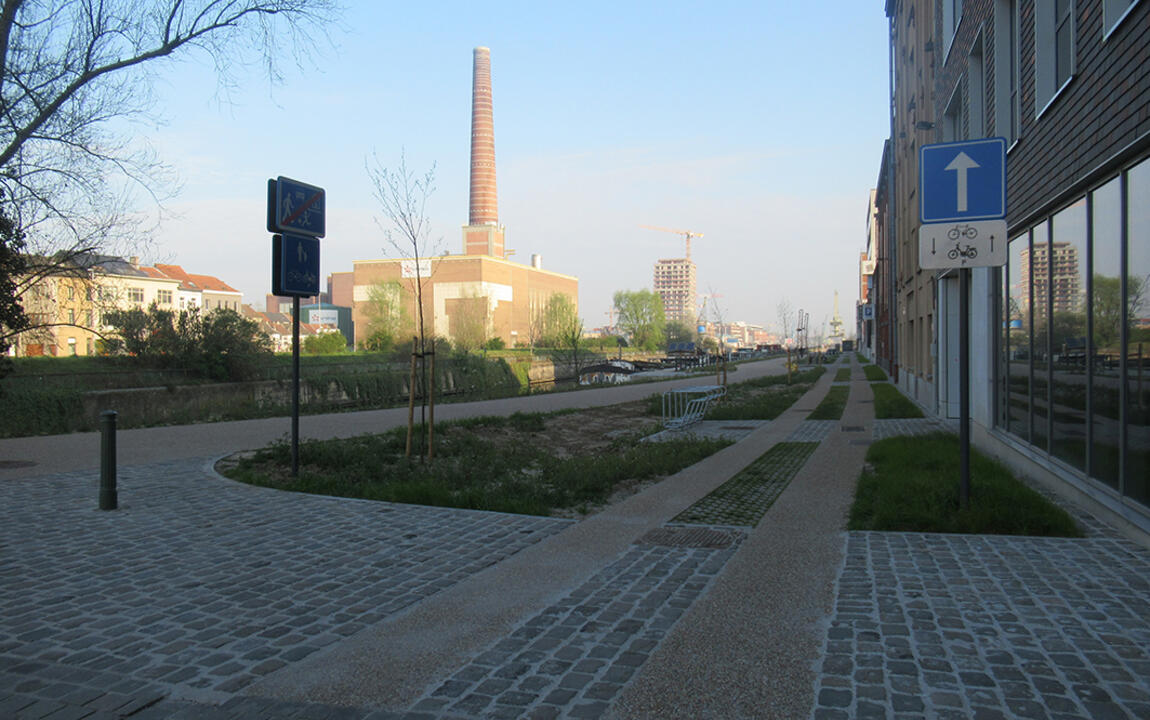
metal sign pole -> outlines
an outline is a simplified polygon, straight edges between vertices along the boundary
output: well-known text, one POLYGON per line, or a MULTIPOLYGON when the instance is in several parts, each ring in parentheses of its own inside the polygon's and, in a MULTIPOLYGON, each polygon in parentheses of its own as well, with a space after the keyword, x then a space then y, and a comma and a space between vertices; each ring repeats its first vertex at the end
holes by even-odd
POLYGON ((967 509, 970 504, 970 361, 969 355, 970 333, 970 310, 969 291, 970 269, 964 267, 959 270, 959 328, 960 418, 960 508, 967 509))
POLYGON ((292 365, 293 371, 291 432, 292 436, 291 457, 293 478, 298 478, 299 470, 299 426, 300 364, 300 296, 293 296, 293 322, 292 365))

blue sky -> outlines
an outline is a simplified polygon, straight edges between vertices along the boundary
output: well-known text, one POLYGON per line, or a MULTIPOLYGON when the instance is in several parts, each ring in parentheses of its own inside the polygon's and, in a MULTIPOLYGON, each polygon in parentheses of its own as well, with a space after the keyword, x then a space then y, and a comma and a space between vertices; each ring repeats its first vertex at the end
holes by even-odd
POLYGON ((500 218, 517 262, 539 252, 545 268, 580 277, 580 310, 588 327, 603 325, 615 290, 649 288, 656 259, 682 256, 678 236, 639 228, 643 224, 694 230, 706 235, 691 244, 702 293, 715 292, 724 318, 775 326, 781 299, 810 312, 814 333, 831 314, 834 291, 849 324, 857 294, 857 256, 864 247, 867 194, 876 180, 883 138, 887 135, 887 27, 881 4, 843 0, 819 3, 748 2, 662 3, 352 3, 328 41, 318 40, 314 60, 300 68, 286 63, 284 84, 271 86, 259 67, 236 69, 237 88, 222 97, 210 59, 194 54, 155 69, 158 125, 142 133, 179 175, 182 191, 164 206, 168 213, 144 260, 179 263, 191 272, 215 274, 244 292, 245 300, 261 308, 270 286, 270 239, 264 227, 266 178, 283 174, 327 189, 328 235, 322 242, 322 274, 352 269, 352 261, 390 256, 363 164, 372 151, 392 167, 404 150, 410 167, 420 172, 436 164, 436 191, 427 207, 435 237, 456 253, 467 218, 472 48, 491 47, 500 218))

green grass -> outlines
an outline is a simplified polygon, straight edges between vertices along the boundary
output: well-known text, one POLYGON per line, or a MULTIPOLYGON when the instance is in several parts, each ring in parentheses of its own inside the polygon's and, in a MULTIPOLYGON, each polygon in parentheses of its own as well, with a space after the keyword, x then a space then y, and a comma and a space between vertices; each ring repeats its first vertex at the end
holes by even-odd
POLYGON ((924 417, 920 408, 902 394, 895 386, 885 383, 873 383, 871 387, 874 397, 875 419, 912 418, 920 418, 924 417))
POLYGON ((842 368, 838 369, 836 373, 835 382, 849 382, 851 377, 851 371, 849 367, 847 368, 842 368))
MULTIPOLYGON (((792 383, 788 386, 786 374, 765 376, 728 385, 727 395, 707 413, 705 420, 768 420, 776 418, 787 409, 813 385, 825 373, 825 368, 817 367, 801 372, 792 373, 792 383)), ((647 397, 647 415, 660 416, 662 412, 662 394, 654 394, 647 397)))
POLYGON ((864 365, 862 369, 863 369, 866 379, 871 382, 877 382, 886 381, 888 378, 884 371, 876 365, 871 364, 869 365, 864 365))
POLYGON ((827 394, 807 419, 812 420, 836 420, 841 418, 849 395, 849 386, 832 386, 827 394))
POLYGON ((957 437, 947 432, 928 435, 890 438, 873 443, 867 454, 868 467, 860 477, 849 520, 849 530, 862 530, 1081 537, 1081 533, 1067 513, 1017 480, 1005 466, 972 449, 970 507, 963 511, 959 507, 959 445, 957 437))
POLYGON ((587 507, 605 502, 620 483, 631 480, 646 480, 672 474, 731 444, 727 441, 689 439, 643 444, 636 439, 618 440, 606 451, 560 458, 550 455, 532 435, 546 428, 547 414, 515 414, 508 418, 481 418, 437 425, 435 460, 426 463, 404 457, 406 428, 347 439, 304 442, 300 448, 300 470, 298 480, 290 477, 290 444, 278 441, 222 472, 238 481, 290 491, 397 502, 549 516, 559 510, 586 511, 587 507))
POLYGON ((793 405, 800 397, 806 393, 825 371, 824 367, 817 367, 812 369, 792 374, 792 383, 787 385, 786 374, 767 376, 728 386, 728 393, 719 404, 711 409, 706 416, 706 420, 770 420, 776 418, 793 405))
POLYGON ((673 522, 689 524, 747 526, 755 526, 818 446, 816 442, 782 442, 773 446, 747 467, 674 518, 673 522))

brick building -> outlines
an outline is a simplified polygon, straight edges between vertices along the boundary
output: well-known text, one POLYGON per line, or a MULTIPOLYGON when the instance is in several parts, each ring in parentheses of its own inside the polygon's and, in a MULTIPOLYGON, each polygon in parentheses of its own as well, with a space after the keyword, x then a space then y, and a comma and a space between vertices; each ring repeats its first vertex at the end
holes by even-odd
POLYGON ((957 273, 918 269, 918 150, 922 144, 998 136, 1007 140, 1007 215, 1009 250, 1005 268, 974 268, 971 278, 972 437, 981 446, 1022 469, 1092 498, 1131 524, 1150 531, 1150 385, 1142 380, 1150 370, 1150 338, 1139 322, 1150 313, 1150 10, 1144 0, 887 0, 891 40, 891 136, 884 151, 876 197, 876 261, 873 284, 876 354, 908 394, 939 415, 957 416, 957 273))

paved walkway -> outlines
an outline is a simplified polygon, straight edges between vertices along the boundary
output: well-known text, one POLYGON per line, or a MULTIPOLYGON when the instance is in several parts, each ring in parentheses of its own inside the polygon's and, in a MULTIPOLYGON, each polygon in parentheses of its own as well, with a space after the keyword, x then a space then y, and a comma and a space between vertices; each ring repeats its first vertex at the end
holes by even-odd
MULTIPOLYGON (((1150 553, 1090 519, 1085 540, 843 532, 844 518, 870 437, 938 429, 934 421, 874 421, 869 386, 854 363, 850 401, 842 421, 804 421, 830 386, 833 370, 789 411, 771 423, 722 423, 705 431, 735 435, 740 442, 582 522, 297 495, 235 484, 210 472, 211 453, 126 467, 120 472, 121 511, 95 511, 95 470, 0 476, 0 718, 154 718, 787 717, 1150 718, 1150 553)), ((219 429, 201 431, 188 447, 207 447, 219 429)))

